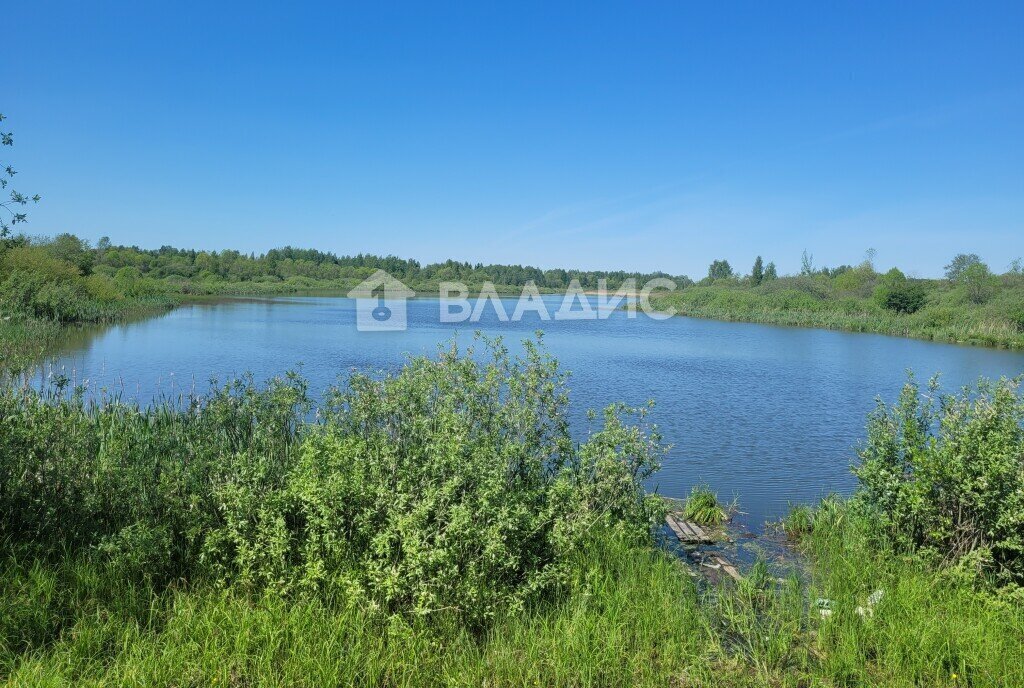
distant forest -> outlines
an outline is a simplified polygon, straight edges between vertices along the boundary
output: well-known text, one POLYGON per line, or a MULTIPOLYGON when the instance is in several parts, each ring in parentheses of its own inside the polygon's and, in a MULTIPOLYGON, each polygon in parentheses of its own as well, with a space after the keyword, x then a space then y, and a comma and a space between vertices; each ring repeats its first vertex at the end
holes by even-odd
POLYGON ((159 279, 175 279, 220 282, 268 282, 293 280, 297 278, 320 281, 362 279, 378 269, 383 269, 396 278, 413 284, 458 281, 470 284, 481 284, 486 281, 509 286, 522 286, 531 281, 541 288, 559 289, 567 287, 574 278, 585 288, 597 288, 599 279, 606 279, 609 287, 616 287, 631 278, 643 281, 657 277, 669 277, 688 285, 688 277, 660 272, 648 273, 620 271, 603 271, 557 268, 545 270, 536 267, 513 264, 488 264, 463 262, 452 260, 424 265, 413 259, 367 254, 339 255, 314 249, 287 247, 273 249, 261 255, 242 253, 234 250, 202 251, 164 246, 153 251, 133 246, 114 246, 106 239, 101 239, 93 249, 73 235, 64 235, 51 241, 65 245, 83 271, 113 276, 124 267, 137 270, 141 276, 159 279))

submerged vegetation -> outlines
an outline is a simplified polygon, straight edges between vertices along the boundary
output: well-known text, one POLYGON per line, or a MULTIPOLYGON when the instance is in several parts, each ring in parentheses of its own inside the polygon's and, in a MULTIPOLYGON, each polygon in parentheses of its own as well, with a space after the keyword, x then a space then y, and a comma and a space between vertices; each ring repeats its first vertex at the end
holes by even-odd
MULTIPOLYGON (((314 411, 303 380, 291 374, 260 387, 245 379, 217 386, 205 396, 143 407, 68 388, 37 392, 8 381, 0 394, 0 677, 11 685, 491 685, 600 686, 761 685, 998 686, 1024 683, 1024 609, 1020 573, 1021 496, 1024 484, 1024 435, 1019 388, 1007 380, 930 404, 911 383, 897 403, 873 413, 857 471, 862 486, 853 498, 795 509, 784 530, 810 563, 809 575, 781 580, 760 561, 739 584, 696 585, 681 562, 655 544, 663 504, 644 488, 663 455, 660 439, 641 411, 612 405, 582 443, 569 436, 563 373, 536 342, 515 357, 496 341, 465 352, 446 347, 436 358, 416 358, 388 377, 355 375, 314 411)), ((726 515, 712 492, 697 489, 689 501, 708 521, 726 515)))

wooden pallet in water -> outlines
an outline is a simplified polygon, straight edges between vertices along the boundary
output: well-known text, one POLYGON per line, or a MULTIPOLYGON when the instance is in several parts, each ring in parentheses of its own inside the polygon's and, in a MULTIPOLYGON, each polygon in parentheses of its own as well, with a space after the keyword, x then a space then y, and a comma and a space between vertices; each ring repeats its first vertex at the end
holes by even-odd
POLYGON ((737 568, 723 556, 719 554, 713 554, 710 558, 716 568, 718 568, 736 581, 741 581, 741 576, 737 568))
MULTIPOLYGON (((666 521, 672 531, 682 543, 693 545, 706 545, 715 543, 714 536, 698 524, 686 520, 675 514, 669 513, 666 517, 666 521)), ((690 553, 690 558, 700 565, 721 571, 736 581, 740 580, 741 576, 737 568, 725 556, 717 552, 706 553, 698 550, 690 553)))
POLYGON ((698 524, 683 519, 674 514, 669 513, 666 517, 666 521, 670 528, 679 540, 686 544, 706 544, 714 542, 714 538, 698 524))

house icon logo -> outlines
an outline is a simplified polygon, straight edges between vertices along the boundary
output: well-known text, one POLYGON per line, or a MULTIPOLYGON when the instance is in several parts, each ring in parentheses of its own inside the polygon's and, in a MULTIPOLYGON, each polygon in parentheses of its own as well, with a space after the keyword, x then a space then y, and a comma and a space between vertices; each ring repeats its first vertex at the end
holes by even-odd
POLYGON ((413 296, 415 292, 383 270, 378 270, 348 293, 348 297, 356 300, 356 323, 358 331, 397 331, 407 329, 407 317, 406 300, 413 296))

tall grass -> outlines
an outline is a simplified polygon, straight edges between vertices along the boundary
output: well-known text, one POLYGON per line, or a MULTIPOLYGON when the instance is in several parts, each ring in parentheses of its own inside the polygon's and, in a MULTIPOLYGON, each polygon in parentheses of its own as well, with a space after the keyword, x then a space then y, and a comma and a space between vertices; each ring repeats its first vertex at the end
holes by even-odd
MULTIPOLYGON (((503 616, 480 636, 457 625, 428 626, 413 619, 385 619, 360 606, 333 599, 290 600, 274 593, 254 598, 218 588, 164 591, 148 606, 137 604, 145 595, 108 596, 103 604, 90 603, 94 589, 83 590, 71 606, 50 605, 51 613, 71 616, 62 634, 52 642, 8 658, 10 685, 309 685, 454 686, 470 685, 543 686, 620 685, 665 686, 688 672, 693 678, 712 679, 702 659, 708 648, 707 626, 701 614, 695 586, 679 565, 666 555, 610 538, 595 542, 585 555, 574 559, 571 581, 562 602, 503 616)), ((54 584, 25 567, 19 572, 22 595, 35 595, 35 604, 51 596, 54 584)), ((77 567, 71 579, 88 589, 82 578, 104 579, 104 572, 77 567)))
POLYGON ((791 577, 782 583, 755 573, 736 585, 700 589, 671 556, 612 537, 595 539, 573 560, 570 579, 559 600, 499 616, 485 633, 473 633, 455 622, 432 626, 416 619, 386 618, 343 598, 292 599, 274 592, 253 596, 214 586, 154 589, 139 584, 124 586, 116 573, 95 562, 7 562, 3 571, 4 643, 0 665, 10 685, 166 685, 603 686, 762 686, 766 685, 1009 686, 1024 682, 1024 612, 1018 600, 984 595, 968 581, 938 575, 922 561, 881 549, 845 503, 835 503, 801 544, 814 564, 808 583, 791 577), (857 613, 877 589, 885 592, 868 614, 857 613), (827 597, 832 614, 822 617, 813 601, 827 597))
POLYGON ((58 341, 61 334, 61 327, 55 322, 17 316, 0 316, 0 377, 25 368, 33 362, 38 360, 58 341))
POLYGON ((951 570, 938 570, 924 559, 891 548, 878 541, 873 523, 856 513, 848 504, 832 501, 817 511, 812 533, 801 540, 814 564, 810 595, 830 600, 832 615, 816 620, 817 645, 820 656, 817 674, 830 677, 836 684, 1000 686, 1024 685, 1024 610, 1019 589, 1013 594, 996 595, 979 588, 976 581, 951 570), (869 603, 873 594, 881 598, 875 605, 869 603))
POLYGON ((716 494, 707 485, 694 485, 683 506, 683 515, 687 520, 706 525, 719 525, 728 518, 728 511, 720 503, 716 494))

